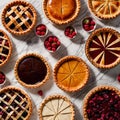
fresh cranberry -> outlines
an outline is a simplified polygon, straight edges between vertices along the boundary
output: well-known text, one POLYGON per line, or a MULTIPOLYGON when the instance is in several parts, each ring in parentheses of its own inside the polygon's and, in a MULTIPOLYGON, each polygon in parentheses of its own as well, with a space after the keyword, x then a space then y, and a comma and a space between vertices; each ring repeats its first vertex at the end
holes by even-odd
POLYGON ((120 83, 120 73, 117 77, 117 79, 120 83))
POLYGON ((5 77, 4 73, 0 71, 0 84, 4 83, 5 79, 5 77))
POLYGON ((39 90, 38 93, 40 96, 43 96, 43 91, 41 90, 39 90))

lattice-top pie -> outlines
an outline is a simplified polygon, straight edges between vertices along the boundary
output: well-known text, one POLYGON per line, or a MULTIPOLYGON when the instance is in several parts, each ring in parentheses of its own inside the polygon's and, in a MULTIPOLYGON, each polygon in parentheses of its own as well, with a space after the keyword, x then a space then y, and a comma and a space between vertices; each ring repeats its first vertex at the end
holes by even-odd
POLYGON ((22 90, 15 87, 10 86, 5 88, 4 88, 0 90, 0 120, 28 120, 31 114, 32 110, 32 104, 30 99, 28 95, 22 90))
POLYGON ((86 54, 88 58, 90 61, 91 62, 97 67, 102 68, 109 68, 113 67, 119 63, 120 61, 120 34, 116 31, 112 29, 108 28, 101 28, 97 30, 91 34, 86 43, 86 54))
POLYGON ((0 66, 4 65, 8 60, 10 58, 12 50, 12 44, 9 38, 5 32, 1 30, 0 31, 0 66))
POLYGON ((40 120, 74 120, 74 114, 75 116, 73 104, 71 103, 69 99, 63 96, 59 95, 52 95, 54 96, 50 96, 43 101, 40 107, 39 112, 40 120))
POLYGON ((33 6, 29 3, 25 1, 17 0, 18 1, 14 1, 8 4, 4 9, 2 15, 2 22, 6 29, 10 32, 17 35, 21 35, 27 33, 35 26, 36 20, 36 12, 33 6))
POLYGON ((120 0, 88 0, 89 7, 94 14, 100 18, 104 19, 108 19, 113 18, 119 15, 120 13, 120 0))
POLYGON ((53 23, 60 24, 64 24, 68 23, 72 21, 77 17, 80 10, 80 1, 78 0, 44 0, 43 2, 43 6, 45 14, 53 23))

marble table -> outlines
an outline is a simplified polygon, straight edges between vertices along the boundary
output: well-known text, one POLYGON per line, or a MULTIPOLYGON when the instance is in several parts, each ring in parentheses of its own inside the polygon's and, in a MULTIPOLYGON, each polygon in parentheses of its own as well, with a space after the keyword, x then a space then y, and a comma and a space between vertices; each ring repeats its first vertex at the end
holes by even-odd
MULTIPOLYGON (((0 29, 1 29, 5 30, 8 35, 11 39, 13 44, 13 50, 12 55, 9 62, 4 66, 0 68, 0 71, 3 71, 6 75, 7 79, 7 83, 3 87, 10 85, 18 87, 25 90, 30 96, 32 100, 33 104, 33 111, 30 120, 39 120, 39 118, 37 112, 41 103, 45 97, 46 97, 53 94, 61 94, 67 96, 73 103, 74 104, 76 113, 75 120, 83 120, 82 113, 82 108, 83 100, 85 96, 93 87, 101 85, 111 85, 116 87, 120 89, 120 84, 116 79, 117 76, 120 72, 120 65, 119 65, 114 68, 109 70, 105 70, 99 69, 95 67, 90 63, 85 54, 85 43, 87 39, 90 34, 86 32, 82 29, 81 22, 82 19, 87 16, 93 16, 97 23, 97 28, 102 27, 108 27, 113 28, 118 31, 120 32, 120 16, 112 20, 100 20, 90 13, 88 8, 87 5, 87 0, 81 0, 81 10, 77 19, 71 23, 77 30, 78 32, 77 37, 73 40, 68 39, 64 34, 64 30, 65 26, 60 26, 54 25, 46 18, 42 9, 42 4, 43 0, 26 0, 29 2, 36 8, 38 17, 37 22, 38 23, 45 23, 49 30, 49 34, 53 34, 57 36, 60 40, 62 44, 62 46, 59 51, 53 54, 49 53, 44 47, 43 44, 43 40, 46 38, 38 38, 35 34, 34 29, 30 34, 23 36, 15 36, 9 33, 5 29, 0 20, 0 29), (14 66, 17 59, 21 56, 27 53, 31 53, 32 52, 39 53, 45 57, 51 66, 52 72, 54 67, 54 66, 59 59, 65 56, 70 55, 75 55, 82 58, 88 65, 90 68, 90 78, 88 82, 85 87, 81 90, 77 92, 73 93, 67 93, 58 88, 55 83, 52 74, 50 80, 43 86, 39 88, 35 89, 28 89, 20 85, 17 81, 14 75, 14 66), (38 90, 42 90, 44 95, 42 97, 37 94, 38 90)), ((7 3, 8 3, 13 0, 0 0, 0 14, 7 3)))

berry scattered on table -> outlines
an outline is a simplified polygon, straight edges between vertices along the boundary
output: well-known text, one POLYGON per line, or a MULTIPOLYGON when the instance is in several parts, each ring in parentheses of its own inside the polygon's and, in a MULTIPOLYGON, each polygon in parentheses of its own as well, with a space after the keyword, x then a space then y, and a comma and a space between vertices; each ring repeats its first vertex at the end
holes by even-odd
POLYGON ((117 79, 120 83, 120 73, 117 77, 117 79))
POLYGON ((39 90, 38 93, 40 96, 43 96, 43 91, 41 90, 39 90))
POLYGON ((3 84, 5 80, 5 76, 3 72, 0 71, 0 84, 3 84))

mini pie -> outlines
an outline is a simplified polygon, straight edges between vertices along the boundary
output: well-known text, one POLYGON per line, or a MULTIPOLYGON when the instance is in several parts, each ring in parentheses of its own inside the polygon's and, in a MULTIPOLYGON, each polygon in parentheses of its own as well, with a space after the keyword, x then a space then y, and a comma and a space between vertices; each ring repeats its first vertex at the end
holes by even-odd
POLYGON ((59 87, 64 90, 69 92, 73 92, 78 90, 82 88, 87 82, 89 77, 89 71, 88 67, 84 61, 80 58, 75 56, 67 56, 59 60, 54 69, 54 79, 56 83, 58 86, 59 87))
POLYGON ((25 1, 21 0, 17 0, 15 1, 14 1, 8 4, 4 9, 2 13, 2 22, 4 26, 7 30, 13 34, 18 35, 22 35, 27 33, 32 30, 32 29, 35 25, 36 23, 36 19, 37 15, 35 10, 33 6, 29 3, 25 1))
POLYGON ((50 96, 45 99, 42 103, 39 110, 39 116, 40 120, 74 120, 74 116, 75 114, 73 105, 68 98, 65 97, 61 95, 52 95, 54 96, 50 96))
POLYGON ((5 32, 1 30, 0 31, 0 67, 4 65, 8 60, 10 58, 12 50, 12 44, 9 38, 5 32))
POLYGON ((119 120, 120 116, 120 91, 118 89, 111 86, 99 86, 94 88, 85 96, 83 104, 83 110, 84 120, 119 120))
POLYGON ((43 3, 43 7, 45 14, 49 20, 51 20, 53 23, 61 25, 61 24, 65 24, 70 22, 72 21, 77 17, 80 10, 80 1, 78 0, 44 0, 43 3))
POLYGON ((109 19, 114 18, 120 14, 120 0, 88 0, 88 4, 91 11, 98 17, 104 19, 109 19))
POLYGON ((32 112, 32 103, 30 98, 24 91, 19 88, 19 89, 15 87, 9 86, 10 87, 6 87, 2 89, 0 89, 0 120, 27 120, 29 119, 32 112))
POLYGON ((47 62, 41 55, 33 53, 28 53, 30 54, 27 54, 23 56, 19 59, 17 61, 15 65, 14 71, 16 78, 20 84, 21 84, 26 87, 30 88, 34 88, 38 87, 42 85, 49 79, 50 73, 50 68, 47 62))
POLYGON ((112 29, 108 28, 101 28, 97 30, 92 33, 89 37, 86 43, 86 54, 91 63, 97 67, 102 68, 111 68, 118 64, 120 61, 120 34, 116 31, 112 29))

